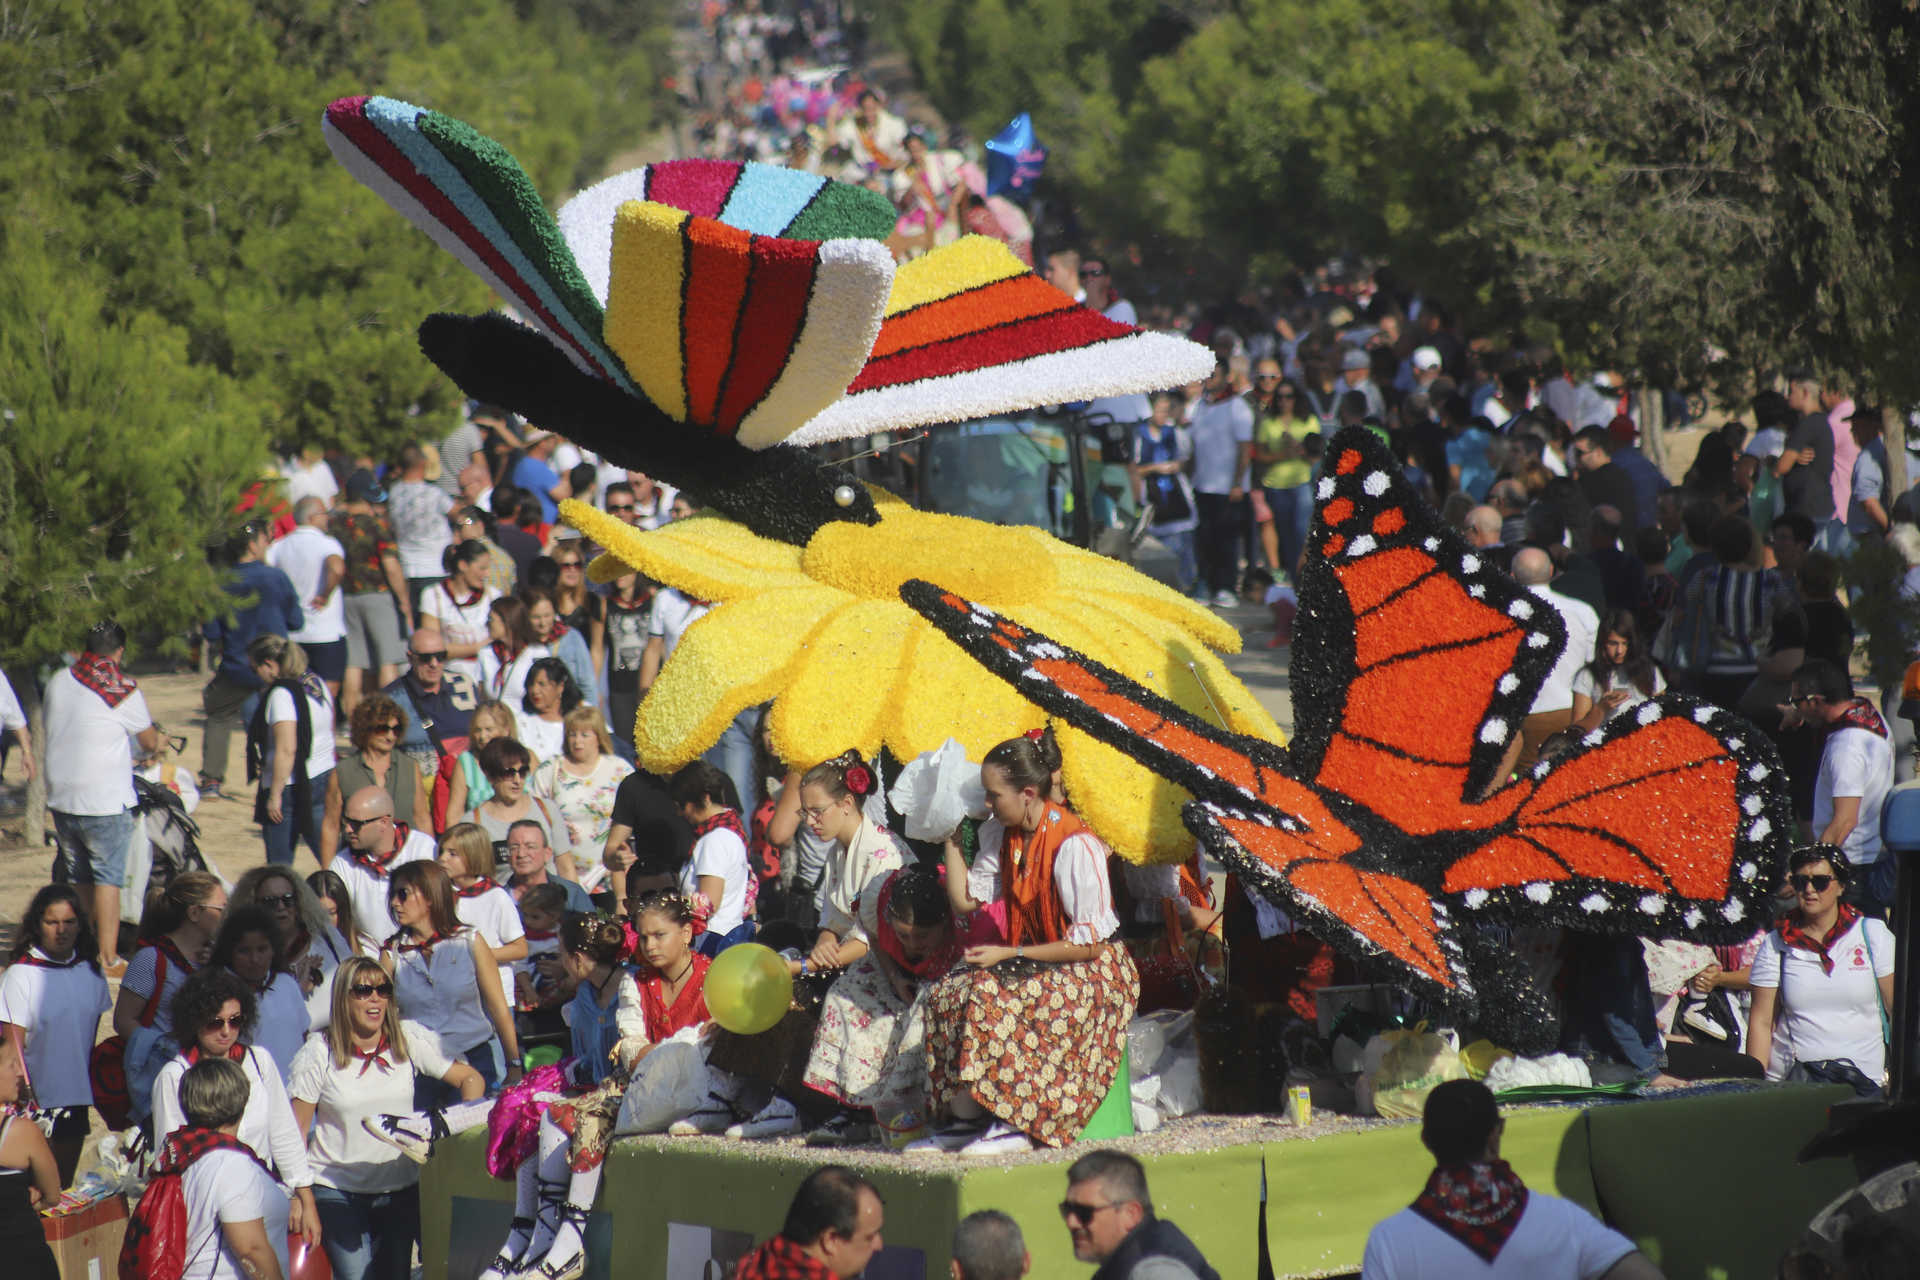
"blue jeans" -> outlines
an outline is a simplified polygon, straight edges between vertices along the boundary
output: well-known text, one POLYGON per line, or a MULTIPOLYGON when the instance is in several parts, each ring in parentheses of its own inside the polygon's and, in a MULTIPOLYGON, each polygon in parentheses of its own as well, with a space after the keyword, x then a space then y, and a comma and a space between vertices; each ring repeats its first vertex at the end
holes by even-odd
POLYGON ((321 835, 327 790, 332 770, 309 780, 309 813, 295 813, 295 789, 291 783, 284 789, 281 798, 282 817, 279 822, 264 822, 261 829, 269 865, 290 866, 294 864, 296 844, 302 839, 322 864, 330 860, 333 852, 321 850, 321 835))
POLYGON ((740 712, 721 734, 718 740, 703 754, 702 759, 723 771, 734 783, 742 811, 749 816, 761 799, 755 772, 755 756, 753 735, 760 721, 761 711, 760 707, 749 707, 740 712))
POLYGON ((120 887, 125 879, 126 865, 137 819, 129 808, 116 814, 86 815, 52 812, 58 853, 53 877, 56 883, 120 887))
POLYGON ((1289 580, 1296 580, 1301 556, 1311 524, 1313 509, 1313 489, 1310 483, 1287 488, 1267 488, 1263 490, 1272 516, 1283 568, 1289 580))
POLYGON ((413 1249, 421 1234, 418 1184, 385 1193, 348 1192, 315 1183, 312 1188, 322 1225, 324 1246, 335 1280, 410 1280, 413 1249))
POLYGON ((715 958, 729 947, 752 940, 757 929, 754 921, 749 920, 725 934, 703 933, 694 944, 694 949, 711 958, 715 958))
POLYGON ((1601 1058, 1630 1067, 1642 1079, 1650 1078, 1664 1066, 1664 1043, 1658 1031, 1643 949, 1638 938, 1598 935, 1569 930, 1562 1050, 1574 1055, 1601 1058))

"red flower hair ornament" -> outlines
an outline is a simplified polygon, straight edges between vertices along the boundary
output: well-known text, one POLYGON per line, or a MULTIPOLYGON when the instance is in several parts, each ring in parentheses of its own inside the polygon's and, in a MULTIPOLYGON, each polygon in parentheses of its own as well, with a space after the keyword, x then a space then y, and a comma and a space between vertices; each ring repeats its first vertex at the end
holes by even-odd
POLYGON ((871 770, 863 763, 855 762, 847 767, 844 776, 845 783, 850 793, 863 798, 873 792, 875 783, 871 770))

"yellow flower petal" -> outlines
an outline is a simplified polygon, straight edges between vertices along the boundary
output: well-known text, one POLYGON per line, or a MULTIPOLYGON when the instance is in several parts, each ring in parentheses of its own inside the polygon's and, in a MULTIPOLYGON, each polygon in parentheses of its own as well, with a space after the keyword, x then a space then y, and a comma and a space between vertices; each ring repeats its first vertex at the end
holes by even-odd
POLYGON ((1179 626, 1222 652, 1239 653, 1242 641, 1237 629, 1210 609, 1121 562, 1060 541, 1055 548, 1056 566, 1062 582, 1069 590, 1102 593, 1123 600, 1130 610, 1144 611, 1179 626))
POLYGON ((763 591, 819 585, 800 571, 801 549, 756 535, 742 525, 713 513, 701 513, 648 533, 571 498, 561 504, 562 518, 608 551, 593 563, 592 575, 597 582, 635 571, 699 599, 727 601, 763 591))
POLYGON ((885 743, 902 762, 936 748, 950 736, 962 744, 969 759, 978 761, 997 743, 1045 724, 1046 714, 1000 679, 979 680, 982 668, 953 642, 928 624, 915 629, 902 685, 906 693, 884 728, 885 743))
POLYGON ((639 707, 634 740, 644 767, 655 773, 671 772, 701 755, 743 708, 768 700, 786 686, 810 628, 849 599, 844 593, 816 585, 798 589, 767 592, 719 606, 689 627, 639 707))
POLYGON ((848 604, 814 626, 801 645, 791 680, 776 700, 770 717, 773 749, 789 766, 805 768, 852 748, 870 755, 880 744, 882 723, 898 698, 917 694, 902 679, 912 631, 929 625, 902 602, 875 599, 848 604))
POLYGON ((1069 726, 1056 721, 1055 730, 1063 758, 1062 779, 1076 812, 1123 858, 1140 865, 1173 864, 1190 856, 1197 842, 1179 816, 1190 794, 1118 751, 1069 726))

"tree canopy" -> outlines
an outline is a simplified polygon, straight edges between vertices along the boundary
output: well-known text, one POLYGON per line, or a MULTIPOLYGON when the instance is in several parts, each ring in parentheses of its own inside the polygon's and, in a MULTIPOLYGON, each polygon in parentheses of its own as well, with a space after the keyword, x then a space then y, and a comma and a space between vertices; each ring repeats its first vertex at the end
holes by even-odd
POLYGON ((1916 189, 1916 84, 1910 70, 1920 12, 1902 0, 1709 0, 1686 6, 1655 0, 1244 0, 1217 8, 1159 0, 880 0, 880 24, 906 51, 937 106, 984 134, 1026 109, 1052 151, 1052 174, 1092 236, 1135 249, 1145 271, 1167 281, 1190 276, 1218 294, 1336 251, 1387 258, 1404 278, 1450 301, 1480 331, 1509 327, 1558 338, 1571 356, 1660 370, 1685 381, 1806 361, 1861 377, 1886 396, 1920 396, 1920 376, 1894 345, 1913 317, 1914 221, 1894 216, 1916 189))
POLYGON ((489 291, 333 164, 318 127, 325 103, 346 93, 379 92, 445 111, 507 141, 543 191, 558 197, 599 176, 611 155, 640 145, 654 123, 669 27, 666 0, 380 0, 30 0, 0 8, 0 407, 8 414, 0 464, 0 662, 34 659, 67 645, 91 618, 113 611, 132 629, 174 630, 205 614, 218 583, 202 549, 223 536, 240 490, 277 453, 308 443, 385 457, 410 438, 442 434, 453 426, 460 393, 418 353, 414 326, 433 310, 487 308, 489 291))

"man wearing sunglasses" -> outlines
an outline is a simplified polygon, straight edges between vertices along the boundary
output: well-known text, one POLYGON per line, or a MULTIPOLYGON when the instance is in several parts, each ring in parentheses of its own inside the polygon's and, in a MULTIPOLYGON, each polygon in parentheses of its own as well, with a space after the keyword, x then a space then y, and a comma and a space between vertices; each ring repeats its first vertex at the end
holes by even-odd
POLYGON ((381 940, 393 932, 393 922, 389 909, 389 876, 393 869, 408 862, 436 857, 436 845, 431 836, 394 820, 392 798, 382 786, 363 787, 345 800, 342 825, 349 849, 335 855, 329 867, 344 880, 352 899, 356 923, 366 934, 381 940))
POLYGON ((1097 1150, 1075 1161, 1067 1170, 1068 1192, 1059 1206, 1078 1260, 1099 1264, 1092 1280, 1219 1280, 1218 1274, 1178 1226, 1155 1216, 1142 1164, 1132 1157, 1116 1151, 1097 1150))
POLYGON ((1894 764, 1891 736, 1885 720, 1869 701, 1854 696, 1847 674, 1828 661, 1813 658, 1795 672, 1789 705, 1783 708, 1783 729, 1805 726, 1825 735, 1813 799, 1812 826, 1815 843, 1840 846, 1853 869, 1847 900, 1871 914, 1884 915, 1892 902, 1898 860, 1885 856, 1880 836, 1881 812, 1893 784, 1894 764))
POLYGON ((457 757, 467 746, 470 716, 478 704, 478 691, 467 676, 448 669, 448 646, 443 632, 436 627, 423 627, 413 633, 408 642, 408 670, 382 689, 407 713, 407 722, 397 748, 432 775, 442 756, 457 757))

